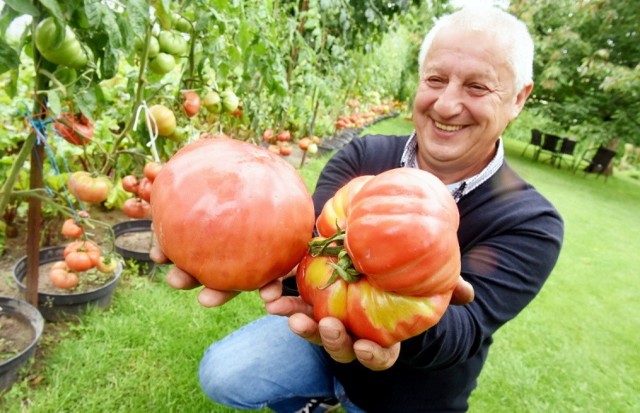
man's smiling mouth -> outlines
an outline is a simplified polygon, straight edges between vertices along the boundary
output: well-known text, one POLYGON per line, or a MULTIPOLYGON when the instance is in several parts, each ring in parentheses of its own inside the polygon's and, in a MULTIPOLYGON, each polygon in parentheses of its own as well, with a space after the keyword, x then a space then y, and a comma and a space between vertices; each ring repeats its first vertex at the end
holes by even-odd
POLYGON ((447 132, 454 132, 459 130, 463 128, 463 126, 461 125, 448 125, 446 124, 440 123, 436 121, 435 124, 436 128, 440 129, 447 132))

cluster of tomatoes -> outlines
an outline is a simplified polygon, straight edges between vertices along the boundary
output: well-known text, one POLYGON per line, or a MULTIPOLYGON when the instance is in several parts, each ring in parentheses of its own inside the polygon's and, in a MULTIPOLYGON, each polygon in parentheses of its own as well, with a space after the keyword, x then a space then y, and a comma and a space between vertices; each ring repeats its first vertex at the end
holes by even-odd
POLYGON ((63 254, 64 260, 54 262, 49 272, 49 277, 52 284, 58 288, 63 289, 73 289, 80 283, 79 273, 95 268, 102 273, 110 273, 116 270, 118 264, 116 258, 111 255, 103 255, 102 251, 99 246, 92 241, 86 239, 83 227, 85 220, 89 218, 89 214, 82 210, 78 215, 77 219, 71 218, 67 219, 63 224, 61 231, 62 235, 73 240, 65 248, 63 254))
POLYGON ((151 212, 150 201, 152 184, 162 167, 161 163, 153 162, 148 162, 143 169, 143 177, 139 179, 134 175, 128 175, 122 178, 122 185, 124 190, 134 195, 134 196, 126 200, 123 205, 123 212, 129 217, 135 219, 147 218, 151 216, 151 212))
MULTIPOLYGON (((284 156, 288 156, 293 153, 292 136, 289 130, 283 130, 276 134, 273 129, 267 129, 263 132, 262 141, 268 145, 268 151, 284 156)), ((297 144, 300 149, 310 154, 315 154, 318 150, 317 144, 321 141, 316 135, 311 137, 304 137, 298 140, 297 144)))

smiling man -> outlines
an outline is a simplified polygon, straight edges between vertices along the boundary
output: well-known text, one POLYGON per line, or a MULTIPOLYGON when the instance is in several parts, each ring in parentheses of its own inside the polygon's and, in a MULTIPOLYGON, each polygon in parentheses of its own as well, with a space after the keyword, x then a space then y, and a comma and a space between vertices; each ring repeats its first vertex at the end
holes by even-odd
MULTIPOLYGON (((265 407, 284 412, 320 410, 322 398, 336 398, 348 412, 459 412, 468 410, 468 398, 475 387, 497 329, 516 316, 537 295, 556 263, 563 239, 563 222, 555 208, 510 168, 504 158, 501 136, 508 124, 519 114, 532 89, 533 45, 525 24, 502 10, 488 7, 465 8, 439 20, 425 38, 420 55, 420 79, 414 102, 415 133, 410 136, 368 136, 351 141, 328 162, 320 177, 313 197, 317 214, 338 189, 357 176, 378 174, 398 167, 419 168, 434 174, 447 185, 458 206, 460 221, 458 233, 463 281, 457 287, 453 303, 434 327, 419 335, 386 348, 367 340, 353 338, 337 319, 328 317, 314 322, 311 308, 297 297, 283 295, 283 284, 278 281, 261 288, 260 294, 269 314, 210 346, 200 363, 200 383, 210 399, 240 409, 259 409, 265 407)), ((222 305, 237 293, 203 289, 198 297, 204 306, 222 305)), ((175 288, 193 288, 198 284, 179 268, 172 268, 166 279, 175 288)), ((156 250, 154 258, 160 262, 165 258, 156 250)), ((501 389, 485 389, 496 393, 501 389)))

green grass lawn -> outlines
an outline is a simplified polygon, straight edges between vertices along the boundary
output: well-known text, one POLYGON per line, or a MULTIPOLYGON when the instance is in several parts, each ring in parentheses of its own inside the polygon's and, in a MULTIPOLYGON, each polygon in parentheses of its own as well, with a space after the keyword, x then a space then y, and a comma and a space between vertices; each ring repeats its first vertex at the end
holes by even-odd
MULTIPOLYGON (((608 181, 553 168, 547 163, 532 163, 530 155, 520 156, 524 143, 506 138, 507 157, 512 166, 555 204, 566 221, 566 239, 558 264, 540 295, 514 320, 498 332, 487 363, 471 400, 471 412, 640 412, 640 314, 638 268, 640 249, 640 183, 612 176, 608 181)), ((162 270, 150 277, 126 274, 109 310, 90 312, 78 322, 56 327, 57 335, 45 335, 41 346, 47 350, 38 356, 26 380, 16 383, 0 402, 0 410, 10 412, 228 412, 234 411, 209 402, 198 387, 197 374, 199 359, 209 344, 264 313, 256 293, 245 293, 222 308, 206 309, 197 304, 195 291, 175 291, 165 285, 162 270)), ((311 190, 325 159, 314 159, 300 171, 311 190)), ((379 130, 411 130, 405 121, 397 119, 375 126, 379 130)))

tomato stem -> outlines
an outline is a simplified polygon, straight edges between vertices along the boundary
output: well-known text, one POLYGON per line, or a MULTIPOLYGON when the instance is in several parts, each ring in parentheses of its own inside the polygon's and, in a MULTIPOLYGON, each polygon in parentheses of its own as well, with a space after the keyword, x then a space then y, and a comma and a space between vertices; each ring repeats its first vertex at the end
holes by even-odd
POLYGON ((309 243, 310 251, 310 255, 314 257, 321 256, 337 257, 337 262, 331 262, 330 265, 334 270, 330 278, 324 286, 320 287, 321 290, 328 288, 332 284, 340 277, 347 282, 356 282, 363 275, 354 268, 352 259, 348 254, 344 247, 344 241, 346 233, 338 227, 335 235, 325 239, 318 239, 314 240, 309 243))

